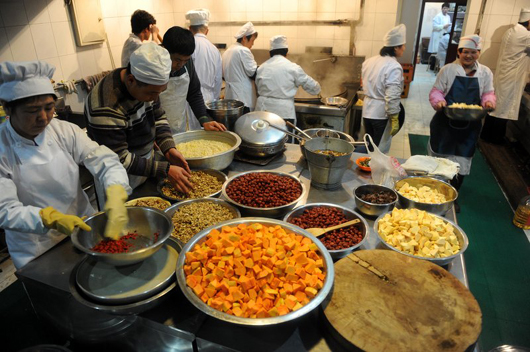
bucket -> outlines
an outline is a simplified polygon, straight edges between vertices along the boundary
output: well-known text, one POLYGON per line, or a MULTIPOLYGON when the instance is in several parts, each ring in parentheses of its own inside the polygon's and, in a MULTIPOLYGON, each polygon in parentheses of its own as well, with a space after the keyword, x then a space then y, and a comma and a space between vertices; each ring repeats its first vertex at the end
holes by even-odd
POLYGON ((237 119, 243 114, 244 108, 244 103, 240 101, 236 100, 220 99, 206 102, 207 111, 208 115, 216 121, 225 125, 229 131, 234 131, 234 126, 237 119))
POLYGON ((311 184, 315 187, 325 189, 335 189, 340 187, 342 182, 342 178, 348 166, 354 148, 351 144, 344 140, 336 138, 325 137, 323 138, 315 138, 306 141, 304 146, 306 150, 306 157, 311 175, 311 184), (341 156, 327 155, 315 152, 318 150, 330 150, 348 154, 341 156))

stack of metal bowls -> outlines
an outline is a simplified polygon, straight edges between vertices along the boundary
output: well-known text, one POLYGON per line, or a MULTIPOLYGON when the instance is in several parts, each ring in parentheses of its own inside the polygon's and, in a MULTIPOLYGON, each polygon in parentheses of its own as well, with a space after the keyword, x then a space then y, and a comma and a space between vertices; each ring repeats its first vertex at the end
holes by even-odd
POLYGON ((448 264, 461 254, 463 254, 467 248, 469 243, 468 239, 464 231, 457 225, 453 222, 441 216, 431 213, 429 214, 432 216, 440 219, 446 223, 451 224, 454 228, 454 233, 458 240, 460 247, 460 251, 450 256, 442 258, 433 258, 423 257, 418 255, 414 255, 406 252, 401 251, 387 243, 383 238, 379 231, 379 222, 387 213, 381 215, 375 220, 374 225, 374 231, 376 232, 381 243, 388 248, 397 252, 414 258, 426 260, 431 262, 435 264, 443 266, 448 264))
POLYGON ((458 196, 457 190, 449 184, 436 178, 417 176, 409 177, 400 180, 395 183, 394 188, 398 195, 400 207, 406 209, 411 208, 415 208, 439 215, 444 215, 453 205, 458 196), (418 188, 425 186, 437 191, 445 196, 447 202, 439 203, 426 203, 415 201, 401 194, 399 190, 406 182, 411 186, 418 188))
POLYGON ((211 117, 216 121, 225 125, 230 131, 234 131, 234 127, 235 123, 239 117, 243 115, 244 107, 244 103, 240 101, 236 100, 224 99, 208 101, 205 104, 207 108, 207 114, 211 117))
POLYGON ((276 218, 280 218, 290 211, 295 208, 299 201, 304 198, 306 191, 304 184, 297 178, 287 173, 271 171, 251 171, 236 175, 228 179, 228 181, 224 183, 222 190, 223 199, 224 198, 230 203, 236 206, 244 216, 246 216, 276 218), (296 181, 300 186, 302 191, 298 198, 292 202, 281 206, 266 208, 251 207, 237 202, 229 197, 226 191, 227 188, 233 180, 246 174, 255 173, 259 172, 272 173, 272 174, 289 177, 296 181))
POLYGON ((395 206, 398 201, 398 197, 397 192, 390 188, 380 185, 370 184, 366 184, 357 187, 354 191, 355 202, 358 209, 364 214, 370 216, 378 216, 384 213, 391 211, 395 206), (382 204, 367 202, 361 198, 363 195, 376 193, 383 192, 381 191, 390 192, 395 196, 394 201, 387 203, 382 204))
POLYGON ((228 167, 233 160, 235 152, 238 150, 241 143, 241 139, 237 134, 228 131, 224 132, 198 130, 194 130, 172 135, 176 145, 194 140, 201 140, 199 139, 224 142, 232 146, 230 149, 222 153, 210 156, 193 158, 186 158, 186 160, 191 169, 207 169, 222 170, 228 167))
POLYGON ((349 165, 350 160, 354 147, 349 143, 343 140, 336 138, 323 137, 325 138, 313 138, 305 142, 306 156, 311 176, 311 184, 317 188, 328 189, 335 189, 341 187, 342 183, 342 178, 349 165), (328 150, 346 154, 341 156, 328 155, 317 152, 321 150, 328 150))
POLYGON ((239 118, 235 125, 235 132, 241 137, 242 141, 240 149, 246 155, 259 158, 272 156, 285 151, 285 144, 288 138, 285 133, 270 127, 271 124, 284 129, 286 128, 286 123, 280 116, 266 111, 249 112, 239 118))
POLYGON ((288 223, 292 223, 292 219, 299 217, 303 214, 305 210, 309 210, 318 207, 336 208, 341 210, 348 221, 359 219, 361 220, 357 225, 359 226, 363 236, 363 238, 360 242, 353 246, 348 248, 336 250, 331 250, 327 249, 331 256, 334 261, 338 260, 346 256, 358 248, 366 242, 369 235, 369 227, 367 222, 362 216, 355 212, 345 207, 333 204, 327 203, 311 203, 296 208, 290 212, 284 217, 284 221, 288 223))

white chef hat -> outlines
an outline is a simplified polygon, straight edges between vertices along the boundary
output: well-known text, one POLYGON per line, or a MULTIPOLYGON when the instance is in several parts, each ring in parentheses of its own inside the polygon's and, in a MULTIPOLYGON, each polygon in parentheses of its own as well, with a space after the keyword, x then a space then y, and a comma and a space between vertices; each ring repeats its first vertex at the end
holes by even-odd
POLYGON ((471 35, 467 36, 461 37, 458 45, 458 49, 463 48, 473 49, 477 50, 481 50, 481 48, 482 40, 480 36, 476 35, 471 35))
POLYGON ((169 52, 164 48, 152 42, 144 43, 136 50, 132 54, 130 58, 131 70, 132 75, 138 80, 147 84, 156 85, 163 85, 168 82, 171 69, 171 60, 169 52))
POLYGON ((253 24, 249 21, 240 28, 234 37, 237 39, 254 34, 256 31, 253 24))
POLYGON ((530 8, 522 8, 520 12, 519 18, 518 22, 521 23, 525 22, 530 20, 530 8))
POLYGON ((287 49, 288 47, 287 41, 287 37, 283 35, 275 35, 277 36, 273 36, 270 40, 270 50, 281 49, 287 49))
POLYGON ((393 47, 402 45, 406 43, 406 27, 403 23, 393 28, 385 34, 384 39, 384 46, 387 47, 393 47))
POLYGON ((55 67, 43 61, 15 62, 4 61, 0 63, 0 99, 7 102, 39 95, 51 94, 56 95, 51 80, 55 71, 55 67))
POLYGON ((190 21, 190 25, 193 26, 204 25, 208 25, 210 14, 209 10, 207 9, 193 9, 195 10, 191 10, 186 13, 185 18, 190 21))

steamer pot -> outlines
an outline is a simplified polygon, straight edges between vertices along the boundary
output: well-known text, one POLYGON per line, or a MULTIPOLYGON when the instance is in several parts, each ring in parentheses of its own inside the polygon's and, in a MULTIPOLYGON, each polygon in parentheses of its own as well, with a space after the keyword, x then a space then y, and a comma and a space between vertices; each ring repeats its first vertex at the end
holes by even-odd
POLYGON ((283 151, 288 138, 285 133, 270 127, 270 124, 286 129, 285 121, 278 115, 265 111, 249 112, 242 116, 236 121, 235 128, 235 132, 240 136, 242 141, 240 147, 241 152, 254 157, 265 157, 274 155, 283 151))

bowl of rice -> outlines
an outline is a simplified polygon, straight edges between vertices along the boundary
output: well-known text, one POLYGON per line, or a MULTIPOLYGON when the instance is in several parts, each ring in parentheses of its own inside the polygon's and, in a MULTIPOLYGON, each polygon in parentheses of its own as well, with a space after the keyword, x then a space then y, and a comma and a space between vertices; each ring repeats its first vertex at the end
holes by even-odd
POLYGON ((173 135, 177 150, 183 154, 191 169, 207 169, 222 170, 228 167, 233 160, 235 152, 238 150, 241 143, 241 138, 235 133, 228 131, 223 132, 215 131, 194 130, 173 135))

